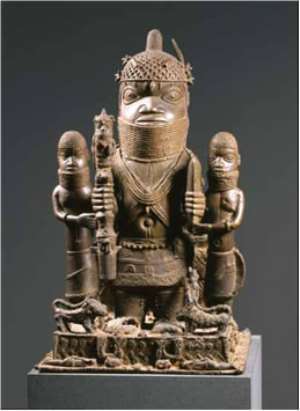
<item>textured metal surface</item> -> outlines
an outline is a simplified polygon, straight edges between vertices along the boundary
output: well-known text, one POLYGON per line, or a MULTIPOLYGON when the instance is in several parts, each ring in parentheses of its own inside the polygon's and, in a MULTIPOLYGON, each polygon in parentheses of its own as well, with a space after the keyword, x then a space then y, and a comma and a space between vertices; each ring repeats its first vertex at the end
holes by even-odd
POLYGON ((190 72, 191 68, 189 65, 185 65, 182 54, 177 45, 173 40, 173 44, 179 58, 178 59, 162 50, 162 38, 161 33, 157 30, 151 30, 148 35, 147 39, 146 50, 131 57, 127 55, 123 59, 124 66, 120 74, 116 76, 118 81, 153 81, 176 82, 184 82, 191 83, 193 79, 190 72))
POLYGON ((234 231, 242 222, 244 198, 237 185, 240 161, 237 143, 234 136, 227 132, 220 132, 213 137, 209 146, 209 187, 205 196, 201 163, 186 146, 189 123, 189 68, 177 43, 173 41, 177 59, 163 51, 162 35, 157 29, 148 33, 145 51, 123 60, 124 66, 120 76, 118 124, 119 148, 114 140, 113 117, 104 110, 94 117, 94 130, 91 149, 94 161, 95 175, 93 189, 89 181, 88 152, 84 137, 79 132, 69 131, 62 136, 58 146, 59 178, 60 185, 53 192, 53 207, 56 217, 65 223, 68 235, 66 245, 68 268, 65 297, 66 301, 57 298, 54 308, 58 334, 54 340, 54 349, 38 365, 43 370, 76 372, 80 370, 102 372, 112 369, 116 372, 137 370, 155 372, 232 373, 240 373, 244 370, 250 337, 248 329, 241 333, 232 316, 231 303, 244 279, 236 265, 234 231), (206 336, 215 341, 218 348, 206 340, 206 336))

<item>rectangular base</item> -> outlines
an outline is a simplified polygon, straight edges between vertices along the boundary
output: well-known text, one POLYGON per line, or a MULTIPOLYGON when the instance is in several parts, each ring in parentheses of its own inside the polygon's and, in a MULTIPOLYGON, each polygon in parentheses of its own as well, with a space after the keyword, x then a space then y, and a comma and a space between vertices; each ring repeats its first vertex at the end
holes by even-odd
POLYGON ((252 336, 251 344, 245 373, 236 376, 220 375, 175 375, 135 374, 86 374, 41 373, 34 368, 28 375, 28 409, 35 409, 261 409, 261 336, 252 336))

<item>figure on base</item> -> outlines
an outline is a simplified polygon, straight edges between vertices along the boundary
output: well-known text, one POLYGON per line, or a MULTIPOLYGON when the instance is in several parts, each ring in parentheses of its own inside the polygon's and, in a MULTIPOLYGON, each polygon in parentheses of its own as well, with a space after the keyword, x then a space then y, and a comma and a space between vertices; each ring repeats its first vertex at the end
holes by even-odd
POLYGON ((189 127, 189 88, 193 82, 191 70, 175 40, 172 41, 176 57, 164 51, 162 35, 157 29, 148 33, 145 50, 132 56, 124 56, 122 69, 116 76, 119 85, 118 130, 118 145, 114 138, 114 118, 104 110, 93 118, 95 128, 91 146, 95 169, 94 186, 90 183, 87 165, 88 153, 85 139, 77 132, 65 132, 59 143, 60 185, 54 190, 53 203, 55 215, 66 224, 68 265, 65 299, 56 299, 53 305, 57 329, 54 333, 54 349, 37 366, 42 371, 124 372, 215 373, 233 374, 242 372, 245 366, 250 339, 249 330, 240 331, 232 316, 232 302, 244 282, 245 264, 242 256, 235 245, 233 232, 241 224, 244 208, 244 194, 237 186, 240 160, 236 139, 230 133, 222 132, 212 138, 209 148, 208 188, 206 192, 201 163, 196 156, 186 145, 189 127))

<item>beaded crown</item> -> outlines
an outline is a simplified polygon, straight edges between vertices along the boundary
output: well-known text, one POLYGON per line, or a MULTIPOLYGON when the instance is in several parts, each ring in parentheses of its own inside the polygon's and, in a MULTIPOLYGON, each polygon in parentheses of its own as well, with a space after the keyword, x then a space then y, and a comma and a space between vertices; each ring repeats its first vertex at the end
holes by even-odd
POLYGON ((133 56, 126 55, 122 60, 123 68, 120 72, 116 74, 116 80, 120 82, 131 81, 151 81, 174 82, 185 82, 189 84, 193 84, 193 78, 191 72, 191 65, 188 63, 186 64, 182 53, 174 39, 172 41, 174 47, 178 58, 177 58, 162 50, 163 46, 163 41, 162 36, 159 30, 154 29, 148 33, 145 51, 139 53, 133 56))

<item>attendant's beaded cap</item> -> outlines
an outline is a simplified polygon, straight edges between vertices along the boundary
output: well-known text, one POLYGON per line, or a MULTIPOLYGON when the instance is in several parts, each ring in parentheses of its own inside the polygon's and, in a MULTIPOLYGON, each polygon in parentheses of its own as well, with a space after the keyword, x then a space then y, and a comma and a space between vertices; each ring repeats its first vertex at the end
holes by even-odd
POLYGON ((59 184, 69 190, 74 189, 78 189, 84 186, 90 186, 90 177, 88 165, 89 154, 85 138, 84 139, 83 135, 76 131, 66 131, 61 137, 58 144, 58 156, 63 155, 65 151, 71 150, 72 152, 85 159, 86 162, 84 166, 75 171, 66 171, 61 165, 58 170, 59 184))
POLYGON ((66 131, 61 137, 58 144, 58 151, 67 149, 71 149, 71 148, 87 154, 88 155, 87 145, 85 139, 79 132, 75 131, 66 131))
POLYGON ((178 59, 170 54, 163 51, 163 41, 162 36, 159 30, 154 29, 148 33, 145 52, 144 51, 133 56, 125 56, 122 60, 124 67, 120 72, 116 74, 116 80, 121 82, 138 81, 149 81, 172 82, 184 82, 192 85, 193 79, 191 72, 191 67, 189 63, 186 64, 182 53, 174 39, 172 40, 178 59))
POLYGON ((237 152, 239 151, 237 141, 233 134, 223 131, 214 135, 210 142, 209 146, 209 150, 211 150, 217 146, 220 147, 229 148, 237 152))

